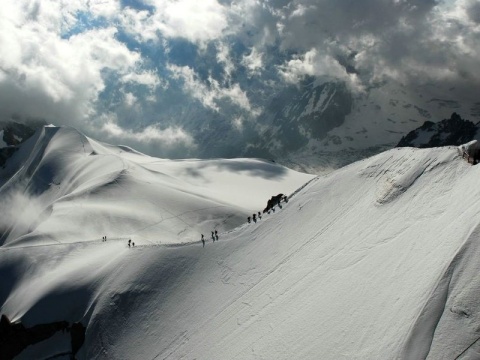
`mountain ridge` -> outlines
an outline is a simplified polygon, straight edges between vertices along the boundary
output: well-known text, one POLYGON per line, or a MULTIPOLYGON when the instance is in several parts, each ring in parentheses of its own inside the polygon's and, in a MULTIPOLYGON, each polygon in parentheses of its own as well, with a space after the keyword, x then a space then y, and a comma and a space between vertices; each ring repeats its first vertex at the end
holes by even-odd
MULTIPOLYGON (((86 233, 75 222, 83 223, 94 214, 107 220, 109 216, 117 217, 116 224, 122 231, 117 234, 129 234, 143 222, 142 216, 146 216, 152 224, 163 221, 176 222, 180 230, 184 230, 190 239, 206 229, 190 229, 187 218, 192 217, 198 222, 224 229, 225 224, 241 223, 250 211, 263 208, 263 201, 256 199, 245 201, 238 199, 236 194, 216 194, 211 183, 226 187, 207 174, 210 169, 220 168, 215 174, 244 180, 245 185, 241 186, 242 192, 263 193, 268 186, 280 193, 282 189, 295 189, 289 182, 298 183, 296 178, 310 179, 311 175, 295 173, 274 163, 254 159, 210 160, 192 160, 175 161, 150 157, 123 147, 114 147, 94 141, 72 128, 45 127, 32 137, 22 158, 18 159, 15 174, 0 190, 5 199, 4 212, 10 214, 8 207, 25 207, 24 202, 30 202, 33 213, 29 215, 35 218, 42 214, 58 222, 65 216, 64 211, 72 211, 76 203, 89 208, 92 213, 86 219, 66 220, 72 228, 67 236, 73 239, 79 234, 86 233), (125 227, 121 220, 129 211, 118 207, 109 208, 90 200, 95 193, 106 193, 112 204, 123 202, 127 208, 130 202, 143 203, 145 208, 139 218, 132 216, 134 222, 125 227), (249 188, 251 182, 257 182, 261 189, 249 188), (228 169, 235 170, 238 175, 232 177, 228 169), (170 204, 162 210, 163 202, 170 204)), ((8 231, 4 228, 2 239, 4 245, 12 240, 23 241, 19 235, 36 236, 31 227, 33 223, 19 225, 8 231)), ((92 221, 88 237, 98 236, 104 231, 92 221)), ((43 224, 44 231, 49 231, 48 227, 58 228, 61 223, 43 224)))
MULTIPOLYGON (((255 359, 260 357, 281 359, 408 358, 451 359, 461 354, 472 357, 480 348, 474 343, 480 306, 475 295, 480 283, 476 274, 480 250, 477 244, 480 208, 480 191, 476 186, 480 168, 464 161, 457 146, 425 149, 396 148, 356 162, 323 176, 295 177, 288 203, 282 203, 255 223, 247 224, 244 217, 240 223, 219 230, 219 240, 202 243, 198 237, 192 241, 152 242, 147 236, 131 235, 136 247, 127 246, 127 238, 107 232, 107 242, 77 233, 77 241, 71 241, 63 230, 69 217, 77 218, 100 206, 110 209, 112 199, 119 200, 128 188, 88 193, 92 208, 84 199, 74 207, 59 203, 67 212, 61 227, 48 226, 49 232, 36 231, 37 238, 23 236, 23 241, 11 241, 0 247, 0 276, 11 280, 0 284, 1 313, 28 326, 59 321, 80 322, 86 327, 85 342, 77 354, 78 359, 139 358, 255 359)), ((133 179, 153 181, 149 170, 160 164, 163 173, 176 176, 188 169, 184 178, 173 177, 177 187, 192 192, 190 186, 209 174, 215 190, 224 197, 250 179, 237 173, 253 175, 256 188, 268 177, 262 192, 235 197, 238 201, 273 192, 272 179, 280 180, 290 173, 271 163, 248 161, 197 161, 185 160, 172 163, 91 141, 96 156, 85 153, 78 143, 73 154, 81 160, 69 163, 73 170, 96 184, 95 172, 82 172, 83 160, 109 153, 120 153, 127 164, 135 164, 122 179, 127 186, 133 179)), ((57 130, 42 162, 46 164, 63 155, 61 142, 70 143, 69 131, 57 130)), ((60 348, 68 350, 66 339, 51 339, 30 349, 47 358, 60 348)), ((122 220, 125 224, 149 215, 141 209, 149 202, 130 202, 122 220)), ((178 224, 165 222, 163 227, 155 227, 151 233, 156 239, 166 237, 178 224)), ((152 188, 142 181, 147 199, 154 199, 152 188)), ((192 224, 202 220, 194 213, 182 219, 192 224)), ((107 175, 123 168, 116 163, 105 169, 107 175)), ((115 221, 95 214, 98 222, 115 221)), ((25 352, 17 358, 28 358, 32 352, 25 352)))
POLYGON ((471 121, 462 119, 458 114, 454 112, 449 119, 445 119, 435 123, 427 121, 420 127, 414 130, 413 130, 403 137, 397 145, 397 147, 405 147, 409 146, 423 148, 431 147, 448 146, 452 145, 459 146, 477 138, 479 123, 475 124, 471 121))

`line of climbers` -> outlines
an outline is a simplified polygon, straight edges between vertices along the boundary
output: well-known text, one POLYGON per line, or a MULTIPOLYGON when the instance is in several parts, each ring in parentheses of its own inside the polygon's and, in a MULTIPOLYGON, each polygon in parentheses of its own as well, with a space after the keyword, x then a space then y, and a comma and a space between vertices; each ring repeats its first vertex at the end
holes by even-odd
MULTIPOLYGON (((135 243, 131 241, 133 240, 129 239, 127 243, 127 244, 129 248, 131 247, 135 247, 135 243)), ((107 240, 107 236, 105 235, 106 236, 102 236, 102 242, 106 242, 107 240)))
MULTIPOLYGON (((286 203, 288 202, 288 198, 286 195, 282 194, 277 194, 279 195, 273 196, 268 200, 266 208, 262 212, 270 214, 270 210, 271 211, 275 212, 275 206, 277 206, 277 204, 280 209, 282 209, 282 205, 281 204, 282 200, 286 203)), ((258 212, 258 214, 254 213, 251 218, 249 215, 247 218, 247 222, 251 224, 251 221, 255 222, 255 223, 262 218, 260 212, 258 212)))
MULTIPOLYGON (((211 237, 213 242, 217 241, 219 240, 218 231, 216 230, 212 231, 211 232, 211 237)), ((201 240, 204 248, 205 244, 205 239, 203 234, 201 234, 201 240)))
MULTIPOLYGON (((211 232, 211 237, 213 241, 214 242, 219 240, 218 232, 219 231, 215 230, 211 232)), ((135 242, 132 242, 132 240, 130 238, 127 243, 127 245, 130 249, 130 247, 135 247, 135 242)), ((201 240, 203 244, 204 247, 205 245, 205 239, 203 234, 201 234, 201 240)), ((106 242, 107 240, 107 236, 103 236, 102 238, 102 242, 106 242)))
MULTIPOLYGON (((288 197, 283 194, 279 194, 272 197, 268 200, 266 208, 262 212, 270 214, 270 210, 271 211, 275 212, 275 206, 279 206, 280 209, 283 209, 281 204, 282 200, 286 203, 288 202, 288 197)), ((252 221, 256 223, 257 221, 262 219, 262 215, 260 211, 257 213, 253 213, 252 217, 248 216, 246 222, 251 223, 252 221)), ((218 241, 219 239, 218 232, 219 231, 215 230, 211 232, 211 237, 213 242, 218 241)), ((128 247, 135 247, 135 244, 130 238, 127 243, 128 247)), ((204 248, 205 246, 205 241, 204 234, 201 234, 201 240, 204 248)), ((107 242, 107 236, 102 236, 102 242, 107 242)))

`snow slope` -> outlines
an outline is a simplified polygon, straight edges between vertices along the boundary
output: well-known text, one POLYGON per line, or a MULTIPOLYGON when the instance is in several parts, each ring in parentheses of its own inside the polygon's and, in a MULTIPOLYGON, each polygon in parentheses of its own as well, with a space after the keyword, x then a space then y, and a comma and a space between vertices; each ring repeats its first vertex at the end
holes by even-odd
MULTIPOLYGON (((478 297, 480 192, 477 185, 480 167, 467 165, 454 147, 426 149, 394 149, 315 179, 298 190, 282 208, 264 216, 255 224, 244 224, 220 235, 219 242, 179 244, 151 244, 146 242, 132 250, 119 241, 75 242, 32 247, 26 244, 41 242, 31 237, 8 242, 0 249, 0 277, 8 280, 0 285, 1 312, 28 325, 61 320, 80 321, 87 325, 86 341, 78 356, 87 359, 464 359, 479 359, 478 327, 480 315, 478 297)), ((108 192, 96 194, 98 203, 109 202, 108 192)))
POLYGON ((183 160, 175 161, 149 157, 126 147, 117 147, 99 143, 70 128, 46 127, 31 140, 12 162, 6 172, 14 175, 0 190, 2 200, 2 212, 7 214, 4 228, 8 229, 0 242, 7 246, 60 243, 97 240, 106 235, 110 238, 130 238, 138 244, 149 243, 175 243, 199 240, 201 233, 209 234, 211 230, 217 229, 221 231, 232 228, 244 222, 247 216, 262 209, 271 196, 281 192, 289 193, 314 176, 295 172, 269 162, 254 159, 210 160, 183 160))

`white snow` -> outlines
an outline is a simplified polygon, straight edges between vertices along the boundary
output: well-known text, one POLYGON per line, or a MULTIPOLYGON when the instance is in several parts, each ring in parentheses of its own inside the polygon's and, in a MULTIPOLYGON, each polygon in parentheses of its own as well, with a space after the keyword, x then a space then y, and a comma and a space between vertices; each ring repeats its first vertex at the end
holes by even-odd
POLYGON ((334 88, 334 91, 332 91, 328 99, 328 101, 324 95, 327 95, 322 92, 322 96, 319 101, 319 105, 320 103, 322 106, 322 110, 321 108, 320 112, 326 111, 324 110, 327 109, 332 99, 336 93, 336 88, 334 88))
POLYGON ((126 147, 115 147, 99 143, 82 135, 73 129, 45 127, 23 167, 4 188, 2 209, 14 226, 4 241, 5 245, 42 243, 47 244, 99 240, 105 235, 110 238, 123 239, 131 238, 139 244, 148 243, 172 243, 198 241, 201 233, 208 234, 212 230, 225 231, 243 223, 248 215, 263 209, 270 196, 280 193, 288 194, 314 176, 296 172, 270 162, 255 159, 209 160, 185 160, 175 161, 149 157, 126 147))
MULTIPOLYGON (((53 200, 53 213, 32 233, 9 237, 0 251, 0 277, 8 280, 0 285, 1 313, 29 325, 60 320, 81 321, 87 326, 86 341, 77 357, 84 359, 456 359, 478 359, 479 290, 480 219, 480 167, 466 164, 455 147, 428 149, 394 149, 314 179, 294 193, 286 204, 256 222, 221 231, 218 243, 183 242, 170 235, 178 222, 168 222, 149 231, 150 241, 139 240, 140 247, 128 248, 124 240, 93 241, 81 231, 77 242, 50 217, 70 226, 69 219, 84 220, 88 213, 94 213, 83 226, 104 224, 110 233, 129 224, 154 222, 154 216, 144 209, 160 192, 164 208, 182 212, 197 201, 225 202, 231 214, 243 214, 249 196, 258 208, 282 181, 297 187, 310 178, 287 170, 279 177, 259 171, 269 164, 255 160, 175 161, 155 159, 88 140, 82 146, 73 147, 68 155, 65 143, 73 144, 77 133, 59 130, 46 148, 39 163, 49 164, 54 189, 37 199, 42 206, 53 200), (239 193, 243 180, 249 189, 255 179, 260 184, 254 195, 239 193), (161 183, 172 193, 169 198, 159 188, 161 183), (137 201, 126 197, 126 193, 135 194, 137 201), (158 239, 169 238, 169 245, 158 239)), ((196 212, 188 220, 191 225, 206 221, 196 212)), ((33 174, 28 181, 39 181, 33 174)))

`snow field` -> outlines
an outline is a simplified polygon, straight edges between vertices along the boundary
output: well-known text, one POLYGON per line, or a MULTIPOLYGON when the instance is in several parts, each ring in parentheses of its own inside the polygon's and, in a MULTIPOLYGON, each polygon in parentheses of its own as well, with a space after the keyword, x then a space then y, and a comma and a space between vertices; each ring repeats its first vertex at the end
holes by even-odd
MULTIPOLYGON (((208 223, 205 248, 197 239, 164 242, 171 232, 190 228, 172 221, 153 226, 148 236, 135 238, 140 246, 128 249, 125 238, 88 242, 76 241, 51 221, 61 219, 57 209, 31 233, 9 239, 0 250, 0 275, 11 280, 0 286, 1 312, 28 325, 59 320, 80 321, 87 325, 86 341, 78 356, 87 359, 477 359, 480 349, 477 344, 479 317, 478 295, 480 190, 477 186, 480 168, 471 166, 461 159, 456 148, 418 149, 403 148, 391 150, 313 180, 292 196, 288 203, 255 223, 245 225, 242 205, 233 206, 237 196, 241 205, 246 197, 222 182, 234 183, 235 174, 239 175, 238 183, 251 188, 252 176, 264 184, 258 186, 258 211, 273 192, 282 181, 300 187, 300 177, 263 162, 242 160, 205 162, 195 160, 168 162, 127 151, 121 157, 129 167, 118 166, 91 182, 93 190, 79 181, 80 206, 63 205, 71 212, 62 219, 84 219, 92 209, 106 207, 115 214, 121 214, 109 203, 119 199, 136 211, 122 213, 123 221, 95 212, 89 223, 113 221, 115 227, 148 219, 148 200, 163 201, 167 210, 180 215, 197 198, 199 206, 222 199, 239 218, 239 224, 226 221, 218 242, 213 243, 209 238, 212 222, 197 215, 181 216, 178 222, 208 223), (167 195, 153 191, 160 182, 169 185, 167 195), (122 199, 125 193, 135 194, 135 201, 122 199), (205 192, 199 190, 208 184, 213 185, 205 192), (59 244, 59 238, 72 239, 59 244)), ((124 150, 89 141, 95 153, 123 154, 124 150)), ((213 213, 214 222, 226 218, 213 213)))

